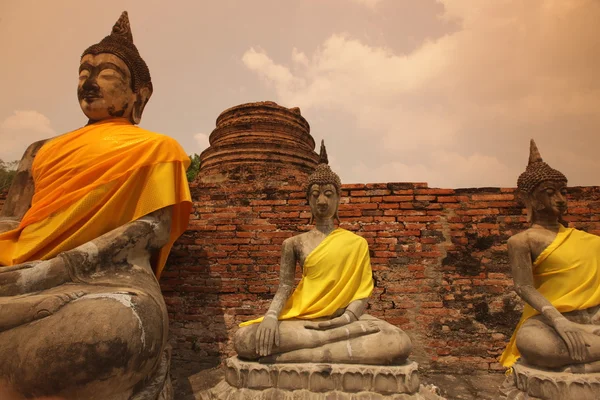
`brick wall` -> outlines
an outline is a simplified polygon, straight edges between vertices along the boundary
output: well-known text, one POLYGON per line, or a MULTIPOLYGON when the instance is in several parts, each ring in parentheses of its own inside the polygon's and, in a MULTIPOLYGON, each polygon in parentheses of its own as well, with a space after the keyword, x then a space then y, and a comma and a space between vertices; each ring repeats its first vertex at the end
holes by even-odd
MULTIPOLYGON (((485 188, 477 189, 433 189, 418 183, 344 184, 340 209, 341 226, 366 238, 369 244, 376 285, 368 312, 404 329, 414 341, 413 358, 425 369, 443 371, 502 370, 497 361, 520 316, 522 306, 513 291, 506 251, 506 239, 526 227, 523 211, 515 200, 514 189, 485 188)), ((266 187, 256 183, 231 185, 200 184, 192 187, 195 205, 189 229, 176 244, 161 280, 164 295, 170 311, 171 331, 176 357, 189 360, 209 360, 233 354, 230 339, 239 322, 264 314, 277 288, 280 245, 285 238, 312 228, 307 225, 310 216, 303 188, 299 186, 266 187)), ((600 235, 600 188, 596 187, 570 188, 570 208, 565 220, 575 226, 600 235)))
MULTIPOLYGON (((413 358, 425 369, 458 372, 502 369, 495 361, 506 343, 520 315, 521 305, 513 291, 506 251, 506 241, 509 236, 525 228, 524 215, 514 198, 513 189, 484 188, 478 189, 430 189, 424 183, 345 184, 340 208, 341 226, 366 238, 370 247, 376 287, 371 299, 368 312, 406 330, 414 342, 413 358)), ((162 288, 169 309, 174 356, 180 360, 213 361, 233 353, 230 339, 239 322, 264 314, 277 287, 280 246, 285 238, 309 229, 309 211, 302 186, 268 186, 258 182, 247 184, 212 184, 191 185, 195 205, 189 229, 177 242, 161 279, 162 288)), ((566 219, 569 224, 600 235, 600 187, 576 187, 569 190, 570 206, 566 219)), ((5 198, 0 193, 0 208, 5 198)))

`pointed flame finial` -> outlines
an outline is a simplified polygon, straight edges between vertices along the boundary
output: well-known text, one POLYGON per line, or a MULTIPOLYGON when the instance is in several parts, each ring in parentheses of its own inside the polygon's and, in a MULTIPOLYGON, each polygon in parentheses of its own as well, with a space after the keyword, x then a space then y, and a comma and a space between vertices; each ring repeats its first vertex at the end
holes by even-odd
POLYGON ((529 160, 528 164, 530 165, 534 163, 541 162, 543 161, 534 139, 531 139, 530 144, 530 151, 529 160))
POLYGON ((326 149, 324 142, 324 140, 322 140, 321 143, 319 159, 319 164, 328 164, 328 157, 326 149))
POLYGON ((115 24, 112 29, 111 35, 117 36, 128 41, 129 42, 133 43, 133 38, 127 11, 123 11, 121 15, 115 24))

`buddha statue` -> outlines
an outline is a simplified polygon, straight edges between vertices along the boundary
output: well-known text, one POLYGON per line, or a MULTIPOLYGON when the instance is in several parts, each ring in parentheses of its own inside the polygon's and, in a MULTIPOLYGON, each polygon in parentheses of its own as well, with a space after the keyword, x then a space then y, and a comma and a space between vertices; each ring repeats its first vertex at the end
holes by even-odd
POLYGON ((40 396, 65 399, 172 399, 169 375, 168 315, 158 282, 171 246, 186 228, 192 206, 185 172, 190 160, 178 143, 172 138, 136 127, 153 90, 149 70, 133 42, 127 13, 123 12, 109 36, 84 51, 79 66, 78 98, 82 110, 89 120, 86 126, 60 136, 31 145, 26 151, 0 217, 0 389, 30 398, 40 396))
POLYGON ((561 219, 567 208, 567 178, 543 161, 533 139, 530 146, 529 163, 525 172, 519 176, 517 186, 518 192, 526 206, 528 221, 532 224, 528 229, 511 237, 508 241, 508 251, 516 292, 526 303, 522 317, 501 359, 501 363, 506 367, 512 367, 520 357, 519 364, 545 370, 578 373, 591 373, 600 371, 600 237, 566 226, 561 219))
POLYGON ((364 313, 368 299, 374 287, 368 245, 365 239, 347 230, 335 227, 341 191, 341 180, 328 166, 326 150, 322 142, 320 162, 313 174, 308 177, 307 196, 315 226, 312 230, 287 239, 283 242, 280 266, 280 282, 276 293, 264 317, 243 323, 234 338, 234 346, 239 358, 264 363, 333 363, 387 365, 397 365, 405 363, 411 351, 411 340, 401 329, 364 313), (301 265, 303 272, 302 278, 294 291, 296 263, 301 265))

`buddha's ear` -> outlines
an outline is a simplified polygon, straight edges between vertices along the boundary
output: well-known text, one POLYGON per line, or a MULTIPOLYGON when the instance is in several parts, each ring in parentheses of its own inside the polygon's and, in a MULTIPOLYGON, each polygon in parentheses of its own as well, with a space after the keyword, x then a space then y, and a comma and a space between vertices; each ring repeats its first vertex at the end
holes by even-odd
POLYGON ((521 200, 525 206, 525 210, 527 213, 527 223, 531 223, 531 222, 533 218, 533 204, 535 200, 532 195, 524 194, 522 194, 518 197, 521 197, 521 200))
POLYGON ((526 207, 526 219, 527 223, 531 223, 532 222, 533 214, 533 206, 531 201, 526 201, 525 205, 526 207))
POLYGON ((139 89, 136 95, 136 99, 133 108, 131 116, 132 122, 134 124, 139 124, 145 107, 149 99, 152 94, 152 83, 146 85, 139 89))
POLYGON ((521 192, 517 192, 517 199, 521 202, 522 202, 526 209, 527 223, 531 223, 533 215, 533 199, 531 195, 526 193, 521 192))

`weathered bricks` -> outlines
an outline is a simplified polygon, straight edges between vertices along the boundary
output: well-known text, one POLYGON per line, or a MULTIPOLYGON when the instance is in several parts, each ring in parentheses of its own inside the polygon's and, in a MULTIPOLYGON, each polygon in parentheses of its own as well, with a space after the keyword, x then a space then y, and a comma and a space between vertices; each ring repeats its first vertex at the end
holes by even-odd
MULTIPOLYGON (((456 189, 427 188, 424 183, 343 184, 340 210, 341 226, 366 238, 369 243, 376 286, 370 300, 368 312, 408 331, 414 339, 415 357, 424 369, 447 371, 502 370, 497 361, 520 316, 522 305, 513 290, 509 263, 506 252, 506 241, 509 236, 526 228, 525 215, 517 202, 512 188, 456 189)), ((233 354, 231 339, 239 323, 264 314, 277 288, 281 245, 284 239, 312 228, 309 224, 310 215, 302 182, 273 188, 265 180, 244 184, 219 184, 197 183, 191 187, 194 202, 193 219, 187 231, 176 243, 160 281, 170 315, 171 339, 176 357, 184 358, 219 358, 233 354)), ((600 234, 600 187, 578 187, 569 190, 570 209, 565 218, 572 226, 600 234)), ((298 266, 296 282, 302 276, 298 266)), ((0 195, 0 206, 5 197, 0 195)))

